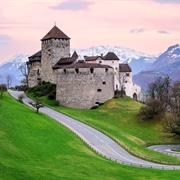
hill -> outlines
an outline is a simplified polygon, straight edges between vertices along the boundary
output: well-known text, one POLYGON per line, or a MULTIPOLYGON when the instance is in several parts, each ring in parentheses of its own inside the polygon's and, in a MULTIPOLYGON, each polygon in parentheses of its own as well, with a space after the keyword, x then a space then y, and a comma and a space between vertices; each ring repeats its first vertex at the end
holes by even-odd
POLYGON ((87 179, 91 180, 102 179, 112 179, 116 180, 123 179, 142 179, 150 177, 153 179, 178 179, 179 175, 179 171, 151 169, 121 165, 99 156, 83 143, 80 139, 67 129, 60 124, 46 116, 42 114, 37 114, 31 109, 10 97, 9 95, 5 94, 0 102, 1 105, 0 110, 1 123, 0 128, 0 141, 1 145, 0 152, 0 179, 9 179, 13 180, 20 179, 38 179, 42 180, 57 179, 87 179))

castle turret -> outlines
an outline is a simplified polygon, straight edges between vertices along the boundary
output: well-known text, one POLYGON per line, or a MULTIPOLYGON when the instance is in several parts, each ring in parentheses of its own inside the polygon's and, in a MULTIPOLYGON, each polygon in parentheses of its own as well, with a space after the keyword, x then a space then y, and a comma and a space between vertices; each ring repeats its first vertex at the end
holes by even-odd
POLYGON ((41 57, 42 72, 43 76, 42 77, 42 81, 56 83, 52 67, 62 58, 66 57, 70 57, 70 38, 64 33, 56 26, 55 26, 40 40, 42 41, 41 45, 42 49, 42 59, 41 57))

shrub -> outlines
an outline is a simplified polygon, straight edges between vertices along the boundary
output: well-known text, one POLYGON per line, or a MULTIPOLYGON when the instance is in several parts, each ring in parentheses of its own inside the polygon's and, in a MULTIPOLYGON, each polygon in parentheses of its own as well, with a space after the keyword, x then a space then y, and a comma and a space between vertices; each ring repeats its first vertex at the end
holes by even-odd
POLYGON ((171 115, 169 113, 163 120, 163 127, 164 131, 175 134, 176 135, 180 137, 180 114, 178 115, 179 114, 174 115, 176 114, 171 115))
POLYGON ((21 100, 24 98, 24 94, 20 94, 18 97, 18 99, 20 102, 24 102, 21 100))
POLYGON ((146 103, 146 105, 140 108, 139 114, 138 114, 141 119, 152 119, 157 115, 161 114, 166 111, 165 110, 163 107, 163 106, 162 102, 158 99, 149 99, 146 103))
POLYGON ((90 109, 97 109, 98 107, 99 106, 94 106, 90 109))

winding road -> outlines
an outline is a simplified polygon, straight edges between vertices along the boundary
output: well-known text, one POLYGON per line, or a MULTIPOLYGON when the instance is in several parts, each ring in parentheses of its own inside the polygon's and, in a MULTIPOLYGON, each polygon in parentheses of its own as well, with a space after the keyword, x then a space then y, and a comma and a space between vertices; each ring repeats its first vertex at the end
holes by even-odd
MULTIPOLYGON (((156 163, 146 161, 131 155, 114 141, 102 133, 91 127, 78 121, 58 112, 47 107, 44 107, 39 109, 39 111, 49 116, 65 126, 75 133, 77 135, 95 151, 99 154, 107 158, 117 162, 119 163, 136 166, 143 167, 153 168, 164 169, 180 169, 180 164, 179 166, 171 165, 156 164, 156 163)), ((19 94, 24 94, 23 102, 27 105, 31 107, 33 107, 28 103, 32 101, 32 100, 27 97, 22 91, 16 91, 8 90, 9 94, 15 98, 18 99, 19 94)))

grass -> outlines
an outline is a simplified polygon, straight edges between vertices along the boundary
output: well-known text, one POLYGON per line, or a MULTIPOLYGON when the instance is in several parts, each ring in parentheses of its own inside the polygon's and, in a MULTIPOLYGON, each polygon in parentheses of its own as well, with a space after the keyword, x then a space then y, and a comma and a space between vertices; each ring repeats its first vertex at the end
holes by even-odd
POLYGON ((165 180, 172 179, 179 179, 180 171, 178 170, 164 170, 141 168, 123 165, 110 161, 100 156, 94 152, 76 136, 70 131, 58 123, 47 116, 42 114, 36 114, 35 111, 15 100, 7 94, 4 94, 3 98, 0 102, 0 118, 1 122, 0 127, 0 142, 1 146, 0 151, 0 179, 7 180, 25 179, 36 180, 50 180, 48 179, 55 180, 59 179, 68 180, 84 179, 93 180, 101 179, 112 180, 135 180, 154 179, 152 180, 161 179, 165 180))
POLYGON ((171 149, 172 151, 176 152, 180 152, 180 149, 173 149, 175 148, 171 149))
POLYGON ((112 137, 119 141, 121 145, 127 149, 133 154, 140 157, 148 160, 165 164, 180 164, 179 158, 174 157, 151 150, 146 148, 146 145, 163 144, 175 144, 180 143, 180 139, 176 139, 175 137, 169 137, 169 134, 163 133, 162 128, 161 121, 156 119, 147 121, 143 121, 137 118, 137 114, 142 104, 137 102, 132 99, 127 97, 121 98, 114 98, 102 105, 98 109, 88 110, 82 110, 64 107, 56 106, 55 101, 49 100, 44 96, 43 100, 45 104, 56 110, 66 114, 72 117, 88 124, 101 130, 112 137))

